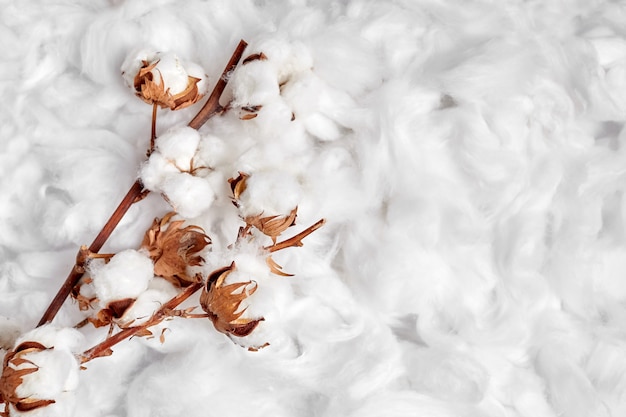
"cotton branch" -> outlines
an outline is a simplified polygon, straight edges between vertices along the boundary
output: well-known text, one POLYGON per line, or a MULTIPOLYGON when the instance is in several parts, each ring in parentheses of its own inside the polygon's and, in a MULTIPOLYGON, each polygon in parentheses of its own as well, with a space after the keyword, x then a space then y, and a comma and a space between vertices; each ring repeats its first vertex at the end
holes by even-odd
MULTIPOLYGON (((228 63, 207 101, 195 117, 189 122, 189 126, 198 130, 207 120, 223 110, 219 100, 227 84, 229 75, 239 62, 247 45, 245 41, 241 40, 232 55, 228 63)), ((144 192, 142 182, 138 179, 131 187, 115 211, 89 247, 90 252, 96 253, 101 249, 132 204, 140 199, 144 192)), ((69 274, 40 320, 38 326, 51 322, 58 312, 66 299, 80 279, 84 272, 84 263, 80 259, 80 250, 76 262, 69 274)), ((155 136, 153 131, 150 136, 155 136)), ((151 148, 153 141, 151 137, 151 148)))
POLYGON ((179 305, 204 286, 203 282, 195 282, 187 287, 166 303, 156 312, 152 316, 148 321, 141 325, 126 328, 108 338, 99 344, 89 349, 79 356, 80 363, 85 363, 98 357, 107 356, 112 353, 111 348, 118 343, 131 337, 137 335, 144 335, 149 334, 148 328, 160 323, 166 318, 172 316, 172 311, 179 305))
POLYGON ((325 224, 325 219, 321 219, 314 224, 303 231, 292 237, 286 240, 264 248, 265 249, 272 253, 289 247, 296 246, 298 247, 303 246, 302 240, 309 235, 321 227, 325 224))

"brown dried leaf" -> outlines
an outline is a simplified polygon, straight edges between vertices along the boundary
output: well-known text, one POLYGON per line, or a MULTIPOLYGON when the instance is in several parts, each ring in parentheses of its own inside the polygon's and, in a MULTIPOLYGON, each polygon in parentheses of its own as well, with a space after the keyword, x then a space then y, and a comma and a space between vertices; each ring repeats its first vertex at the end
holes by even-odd
POLYGON ((184 220, 169 222, 175 213, 171 212, 160 220, 156 218, 144 237, 141 248, 147 250, 154 263, 154 269, 155 275, 160 276, 178 286, 186 286, 199 280, 198 276, 189 276, 186 271, 188 266, 197 266, 202 264, 205 260, 197 254, 212 242, 199 226, 193 226, 182 227, 184 220))
POLYGON ((255 292, 257 288, 256 283, 252 281, 236 283, 224 285, 225 278, 235 269, 234 261, 230 266, 219 269, 210 274, 204 287, 200 297, 200 304, 202 308, 209 316, 217 330, 223 333, 241 337, 249 335, 264 318, 254 319, 241 318, 246 309, 239 311, 242 301, 255 292))

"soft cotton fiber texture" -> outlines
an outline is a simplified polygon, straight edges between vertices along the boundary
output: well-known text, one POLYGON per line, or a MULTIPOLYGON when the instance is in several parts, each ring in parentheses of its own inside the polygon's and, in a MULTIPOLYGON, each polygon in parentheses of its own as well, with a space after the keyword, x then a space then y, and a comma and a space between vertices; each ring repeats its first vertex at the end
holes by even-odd
MULTIPOLYGON (((252 335, 236 342, 217 332, 207 319, 174 319, 163 324, 153 339, 135 338, 115 346, 113 356, 92 360, 72 384, 71 402, 58 402, 68 417, 260 416, 371 417, 386 416, 575 417, 626 416, 626 3, 606 0, 384 0, 319 1, 141 0, 0 0, 0 270, 0 355, 33 329, 73 264, 78 246, 90 243, 136 178, 153 174, 155 192, 131 208, 102 252, 137 250, 153 218, 173 209, 160 194, 170 194, 182 215, 213 238, 201 274, 239 261, 239 280, 254 280, 259 290, 248 300, 246 316, 265 318, 252 335), (195 133, 184 128, 205 101, 179 111, 159 110, 157 150, 146 163, 152 109, 129 90, 119 68, 137 49, 171 54, 200 66, 213 87, 240 38, 250 43, 245 55, 263 52, 267 59, 250 62, 234 72, 222 101, 232 107, 195 133), (304 240, 304 247, 282 250, 274 259, 293 277, 271 275, 252 247, 230 247, 241 224, 227 181, 242 172, 257 176, 259 197, 246 202, 248 208, 298 209, 297 225, 285 232, 287 238, 323 217, 327 224, 304 240), (190 161, 205 168, 194 177, 172 166, 190 161), (271 343, 255 353, 246 348, 271 343)), ((68 300, 53 323, 58 329, 71 328, 86 316, 68 300)), ((85 326, 75 354, 104 339, 107 330, 85 326)), ((130 252, 142 277, 141 289, 157 290, 142 254, 130 252)), ((129 295, 109 280, 102 290, 129 295)))

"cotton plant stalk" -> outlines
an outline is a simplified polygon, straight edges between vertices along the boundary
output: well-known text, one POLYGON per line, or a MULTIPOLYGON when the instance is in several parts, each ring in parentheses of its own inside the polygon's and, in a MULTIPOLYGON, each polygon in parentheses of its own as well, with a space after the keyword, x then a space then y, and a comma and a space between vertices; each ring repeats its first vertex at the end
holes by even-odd
MULTIPOLYGON (((220 98, 225 89, 228 82, 228 77, 240 61, 247 45, 246 41, 241 40, 232 55, 205 104, 193 119, 189 122, 188 126, 196 130, 203 126, 211 117, 222 112, 224 108, 219 103, 220 98)), ((140 200, 149 191, 144 189, 143 185, 138 178, 134 183, 94 240, 87 248, 89 253, 95 254, 99 252, 125 214, 134 203, 140 200)), ((52 321, 71 292, 85 272, 85 250, 79 250, 75 263, 64 282, 39 321, 38 326, 41 326, 52 321)), ((151 139, 149 154, 153 146, 154 139, 151 139)), ((159 102, 155 101, 152 108, 155 109, 159 102)))

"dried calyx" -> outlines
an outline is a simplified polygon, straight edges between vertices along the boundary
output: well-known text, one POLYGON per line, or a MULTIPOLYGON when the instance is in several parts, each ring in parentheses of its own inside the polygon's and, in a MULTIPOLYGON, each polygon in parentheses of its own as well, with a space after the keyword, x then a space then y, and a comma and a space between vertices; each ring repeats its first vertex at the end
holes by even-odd
POLYGON ((154 264, 154 271, 155 275, 163 277, 175 285, 183 287, 202 279, 198 275, 190 276, 187 272, 187 266, 199 266, 205 261, 199 254, 206 246, 210 244, 211 240, 200 227, 194 225, 183 227, 184 220, 170 221, 176 213, 172 212, 160 219, 155 219, 152 225, 145 235, 140 248, 147 251, 154 264))
POLYGON ((24 377, 40 370, 37 365, 26 357, 35 352, 39 352, 50 349, 38 342, 28 341, 20 344, 13 350, 7 353, 4 359, 2 373, 0 377, 0 401, 5 403, 5 412, 0 414, 9 417, 9 405, 13 406, 17 411, 23 412, 37 409, 55 403, 56 400, 36 398, 31 396, 23 397, 18 394, 19 387, 22 385, 24 377))
POLYGON ((225 280, 236 268, 234 261, 230 266, 218 269, 210 274, 202 290, 200 298, 200 304, 203 310, 208 314, 216 329, 223 333, 239 337, 243 337, 249 335, 264 318, 250 319, 241 317, 248 307, 240 310, 242 302, 256 291, 257 285, 255 281, 240 282, 229 284, 225 284, 225 280))
MULTIPOLYGON (((140 60, 139 69, 133 68, 137 72, 133 74, 123 74, 128 78, 133 77, 131 86, 134 90, 136 95, 149 104, 157 104, 161 107, 176 110, 187 107, 197 102, 203 95, 198 86, 202 78, 188 74, 188 68, 184 67, 177 56, 167 53, 156 53, 140 60)), ((138 65, 129 64, 135 67, 138 65)))

